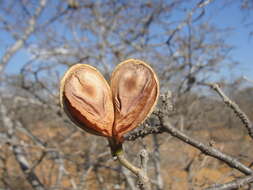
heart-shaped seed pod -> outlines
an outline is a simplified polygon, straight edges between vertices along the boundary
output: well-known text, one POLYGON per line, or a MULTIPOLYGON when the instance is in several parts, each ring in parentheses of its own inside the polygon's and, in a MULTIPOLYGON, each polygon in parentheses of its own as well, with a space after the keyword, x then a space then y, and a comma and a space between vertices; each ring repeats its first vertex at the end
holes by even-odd
POLYGON ((60 102, 65 111, 72 121, 82 129, 90 133, 101 136, 112 137, 112 130, 114 119, 114 110, 112 100, 112 96, 110 88, 108 84, 102 75, 94 67, 84 64, 76 64, 69 69, 65 74, 61 81, 60 88, 60 102))
POLYGON ((130 59, 123 62, 117 66, 111 77, 111 87, 113 98, 114 110, 115 114, 113 130, 113 135, 117 142, 122 142, 123 140, 122 136, 126 133, 135 128, 145 120, 151 112, 157 101, 159 94, 159 83, 155 73, 152 68, 142 61, 134 59, 130 59))

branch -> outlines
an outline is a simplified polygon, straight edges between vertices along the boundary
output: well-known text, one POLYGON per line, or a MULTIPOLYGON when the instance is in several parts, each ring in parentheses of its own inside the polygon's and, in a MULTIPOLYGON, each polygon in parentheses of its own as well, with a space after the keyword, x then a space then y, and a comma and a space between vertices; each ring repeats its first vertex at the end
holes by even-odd
POLYGON ((188 144, 198 149, 205 154, 215 158, 224 162, 230 166, 230 167, 234 168, 247 175, 249 175, 253 174, 253 171, 248 167, 244 165, 231 156, 227 155, 212 147, 213 146, 206 145, 188 136, 176 128, 172 126, 169 122, 165 122, 163 118, 159 118, 161 119, 161 126, 154 128, 156 127, 151 128, 153 127, 146 128, 136 132, 133 132, 129 134, 125 137, 125 140, 129 140, 131 141, 136 139, 140 137, 144 138, 143 137, 149 134, 154 134, 166 132, 188 144))
POLYGON ((138 185, 141 190, 151 190, 149 179, 147 176, 147 167, 148 155, 146 151, 144 150, 142 151, 140 155, 141 163, 141 168, 139 168, 130 163, 124 156, 123 151, 123 149, 122 149, 115 151, 115 155, 120 163, 120 164, 126 168, 138 177, 139 180, 138 185))
POLYGON ((245 76, 243 76, 243 79, 253 84, 253 80, 252 80, 245 76))
POLYGON ((253 139, 253 126, 247 115, 242 111, 238 105, 227 97, 221 89, 218 84, 203 84, 208 86, 218 93, 218 94, 222 99, 225 104, 233 110, 236 115, 241 121, 244 125, 248 131, 249 136, 253 139))
POLYGON ((131 171, 131 172, 137 176, 139 176, 139 174, 141 170, 142 169, 138 168, 130 163, 124 156, 123 152, 120 152, 116 153, 117 158, 120 163, 126 168, 131 171))
MULTIPOLYGON (((179 31, 185 26, 192 20, 192 17, 196 10, 200 8, 203 8, 213 1, 214 0, 207 0, 205 1, 201 1, 201 2, 197 4, 197 6, 192 9, 192 10, 188 12, 187 16, 182 22, 178 24, 176 28, 171 32, 171 34, 166 42, 167 46, 168 44, 169 46, 172 39, 178 31, 179 31)), ((198 17, 198 18, 202 16, 202 14, 198 17)))
POLYGON ((21 147, 20 145, 13 145, 12 148, 12 150, 14 154, 17 161, 18 162, 21 169, 25 175, 29 183, 30 183, 34 190, 45 190, 45 188, 43 184, 42 184, 37 176, 34 172, 32 168, 30 166, 25 156, 25 152, 21 147))
POLYGON ((192 146, 198 149, 205 154, 215 158, 224 162, 230 166, 232 168, 234 168, 247 175, 249 175, 253 174, 253 171, 248 167, 243 164, 234 158, 230 156, 225 154, 214 148, 212 146, 206 145, 188 136, 176 128, 172 126, 169 122, 165 122, 163 118, 160 119, 162 120, 161 124, 163 128, 162 129, 163 131, 168 133, 175 137, 192 146))
POLYGON ((40 0, 40 4, 38 8, 36 9, 35 13, 30 19, 28 22, 28 25, 23 34, 21 38, 19 39, 8 49, 7 50, 3 56, 0 61, 0 74, 2 74, 6 66, 11 58, 18 50, 22 48, 25 42, 33 32, 34 32, 37 18, 39 17, 44 8, 46 4, 47 0, 40 0))
POLYGON ((7 132, 7 136, 16 160, 19 164, 20 167, 22 171, 25 175, 27 180, 35 190, 45 190, 44 185, 42 184, 32 168, 29 164, 25 156, 25 152, 21 146, 19 141, 18 140, 14 135, 14 123, 8 115, 7 110, 3 103, 1 96, 0 98, 0 112, 1 120, 3 121, 3 125, 7 132))
MULTIPOLYGON (((239 187, 246 184, 253 182, 253 175, 252 177, 253 172, 250 168, 244 165, 232 157, 223 153, 216 149, 211 146, 206 145, 193 139, 171 125, 167 120, 165 122, 165 113, 167 113, 166 109, 162 108, 164 109, 159 110, 155 113, 158 117, 160 121, 160 126, 152 127, 148 126, 138 131, 127 134, 124 138, 131 141, 136 139, 140 137, 144 137, 149 134, 166 132, 188 144, 198 149, 205 154, 215 158, 224 162, 232 168, 234 168, 249 176, 221 185, 218 185, 207 190, 217 190, 230 189, 234 187, 239 187)), ((249 134, 253 134, 250 121, 245 113, 240 110, 239 106, 230 100, 221 90, 218 85, 207 85, 212 88, 222 97, 224 102, 230 107, 231 107, 247 128, 249 130, 249 134)))
POLYGON ((161 190, 164 189, 164 186, 161 169, 160 150, 159 151, 160 146, 158 140, 159 137, 156 135, 152 135, 153 139, 153 151, 152 155, 153 159, 154 169, 157 185, 157 190, 161 190))
POLYGON ((124 167, 122 167, 122 172, 125 177, 130 189, 132 190, 136 190, 136 189, 133 177, 132 176, 130 171, 124 167))
POLYGON ((129 141, 134 141, 139 138, 143 138, 148 135, 153 134, 157 134, 162 133, 164 132, 161 127, 157 126, 158 127, 152 127, 148 125, 144 125, 146 126, 136 131, 128 133, 129 134, 124 135, 124 140, 129 141))
POLYGON ((248 176, 238 179, 232 181, 221 185, 215 185, 212 187, 207 188, 204 190, 228 190, 241 188, 243 186, 253 182, 253 175, 249 175, 251 176, 248 176))
POLYGON ((139 182, 139 185, 140 189, 147 190, 151 190, 149 180, 147 176, 148 158, 149 160, 148 153, 145 149, 142 149, 140 153, 140 157, 141 165, 140 169, 141 169, 139 176, 139 178, 141 178, 139 182))

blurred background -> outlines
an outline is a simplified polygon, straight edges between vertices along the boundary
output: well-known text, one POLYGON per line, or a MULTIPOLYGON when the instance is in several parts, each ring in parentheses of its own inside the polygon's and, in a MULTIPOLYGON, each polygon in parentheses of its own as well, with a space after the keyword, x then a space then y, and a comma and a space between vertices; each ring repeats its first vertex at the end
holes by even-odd
MULTIPOLYGON (((135 190, 136 178, 112 159, 106 139, 82 132, 71 123, 59 106, 59 82, 65 71, 72 65, 79 63, 89 64, 99 69, 108 81, 112 71, 117 64, 129 58, 141 59, 151 65, 159 76, 161 92, 172 91, 174 108, 171 114, 171 122, 183 132, 205 143, 211 143, 220 150, 233 156, 243 163, 252 166, 253 147, 245 129, 230 109, 226 107, 216 93, 204 86, 198 85, 204 82, 217 82, 228 96, 240 106, 253 121, 253 29, 253 0, 152 0, 148 1, 124 0, 60 0, 56 1, 44 0, 9 0, 0 2, 0 189, 9 190, 47 189, 52 190, 118 189, 135 190)), ((149 171, 153 189, 202 189, 214 183, 224 183, 236 178, 241 174, 219 161, 204 155, 197 150, 166 134, 158 134, 125 143, 126 152, 130 161, 138 165, 138 152, 144 147, 150 152, 149 171)))

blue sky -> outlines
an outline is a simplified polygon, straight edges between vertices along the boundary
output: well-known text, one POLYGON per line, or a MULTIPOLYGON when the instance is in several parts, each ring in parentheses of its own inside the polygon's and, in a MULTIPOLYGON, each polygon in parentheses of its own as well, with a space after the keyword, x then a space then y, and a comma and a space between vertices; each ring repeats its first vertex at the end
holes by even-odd
MULTIPOLYGON (((212 3, 206 8, 206 12, 205 19, 209 17, 210 21, 222 28, 230 27, 232 29, 226 39, 223 39, 229 44, 235 47, 231 52, 231 56, 234 60, 239 62, 240 64, 234 68, 230 70, 229 69, 225 70, 225 68, 217 77, 219 78, 224 76, 228 79, 232 79, 236 77, 245 76, 252 80, 253 80, 253 35, 251 39, 249 34, 253 29, 253 24, 248 27, 245 26, 247 22, 251 22, 249 21, 253 19, 251 14, 246 21, 244 20, 245 14, 240 11, 240 1, 235 2, 231 5, 223 7, 222 2, 217 0, 212 3)), ((28 54, 25 50, 21 50, 15 55, 11 61, 6 69, 7 73, 17 73, 22 65, 23 64, 28 61, 30 56, 28 54)), ((0 45, 0 57, 7 46, 0 45)), ((0 32, 0 39, 8 36, 0 32)))
POLYGON ((251 38, 249 35, 250 32, 253 31, 253 24, 247 28, 246 23, 252 22, 253 18, 252 19, 252 14, 248 15, 244 12, 240 11, 240 1, 236 1, 232 4, 224 7, 220 2, 222 1, 214 1, 209 7, 208 14, 210 14, 212 22, 219 26, 219 27, 224 28, 229 27, 233 29, 230 33, 225 40, 229 44, 235 47, 231 53, 232 58, 240 63, 239 65, 234 68, 230 71, 224 71, 222 75, 226 75, 229 78, 233 78, 234 75, 239 76, 246 76, 251 79, 253 79, 253 35, 251 38), (245 20, 246 14, 247 18, 245 20))

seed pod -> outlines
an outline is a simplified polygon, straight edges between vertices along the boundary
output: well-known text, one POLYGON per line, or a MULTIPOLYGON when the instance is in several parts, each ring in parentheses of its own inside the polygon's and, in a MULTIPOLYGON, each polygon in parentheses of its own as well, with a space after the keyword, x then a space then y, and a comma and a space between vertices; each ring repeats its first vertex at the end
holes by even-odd
POLYGON ((134 59, 130 59, 123 62, 117 66, 111 77, 111 87, 113 98, 114 110, 115 114, 113 130, 113 136, 118 142, 122 142, 123 140, 122 136, 126 133, 135 128, 146 119, 151 112, 157 101, 159 94, 159 83, 155 73, 150 66, 143 62, 139 60, 134 59))
POLYGON ((114 110, 112 102, 112 96, 110 88, 108 84, 102 75, 94 67, 84 64, 76 64, 69 69, 65 74, 61 81, 60 88, 60 101, 61 105, 66 113, 72 121, 82 129, 90 133, 101 136, 112 137, 112 128, 114 120, 114 110))

